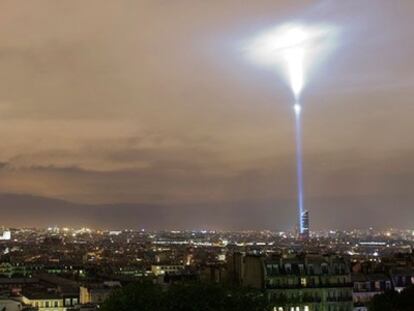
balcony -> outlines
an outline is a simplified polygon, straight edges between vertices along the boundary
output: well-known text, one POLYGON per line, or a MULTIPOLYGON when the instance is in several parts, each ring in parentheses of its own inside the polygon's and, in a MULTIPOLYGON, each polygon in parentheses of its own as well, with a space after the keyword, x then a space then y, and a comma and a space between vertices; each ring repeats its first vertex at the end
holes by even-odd
POLYGON ((305 289, 330 288, 353 288, 353 284, 351 283, 334 283, 314 284, 308 284, 304 285, 300 284, 274 284, 266 283, 266 289, 305 289))

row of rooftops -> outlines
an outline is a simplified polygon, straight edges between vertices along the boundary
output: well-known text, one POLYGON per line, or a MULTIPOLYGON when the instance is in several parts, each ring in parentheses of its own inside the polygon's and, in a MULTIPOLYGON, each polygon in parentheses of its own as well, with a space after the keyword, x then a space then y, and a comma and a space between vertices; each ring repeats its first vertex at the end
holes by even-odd
POLYGON ((285 257, 279 256, 267 258, 264 261, 266 271, 268 276, 285 275, 346 275, 350 273, 349 263, 344 258, 336 256, 306 255, 308 256, 299 256, 285 257))

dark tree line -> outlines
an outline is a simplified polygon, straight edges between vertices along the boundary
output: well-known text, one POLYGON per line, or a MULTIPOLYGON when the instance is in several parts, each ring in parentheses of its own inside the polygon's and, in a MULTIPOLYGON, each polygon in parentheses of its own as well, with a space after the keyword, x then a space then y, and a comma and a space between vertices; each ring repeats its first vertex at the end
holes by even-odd
MULTIPOLYGON (((129 285, 116 291, 107 299, 102 308, 102 311, 265 311, 272 310, 272 306, 261 291, 251 289, 236 287, 228 287, 217 284, 199 283, 177 284, 165 289, 150 282, 143 282, 129 285)), ((369 311, 414 311, 414 286, 404 290, 400 293, 393 291, 388 291, 383 294, 374 297, 369 307, 369 311)))
POLYGON ((378 295, 374 296, 373 300, 371 302, 369 309, 371 311, 414 311, 414 287, 410 287, 405 289, 400 293, 393 291, 388 291, 383 294, 378 295))
POLYGON ((197 283, 173 285, 167 290, 163 290, 160 286, 149 283, 140 283, 127 286, 114 292, 104 304, 102 308, 103 311, 200 311, 260 311, 269 310, 266 297, 259 291, 242 288, 230 288, 215 284, 211 284, 197 283))

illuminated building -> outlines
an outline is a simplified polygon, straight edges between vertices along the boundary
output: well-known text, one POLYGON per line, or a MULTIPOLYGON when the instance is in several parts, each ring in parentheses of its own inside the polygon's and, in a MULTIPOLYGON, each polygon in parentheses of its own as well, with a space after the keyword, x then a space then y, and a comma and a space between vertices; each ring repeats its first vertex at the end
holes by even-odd
POLYGON ((185 269, 184 265, 152 265, 151 268, 151 272, 156 276, 158 276, 170 273, 176 273, 181 271, 185 269))
POLYGON ((113 291, 121 286, 119 282, 105 282, 102 284, 95 284, 85 285, 80 287, 80 293, 79 298, 81 304, 91 304, 100 305, 111 295, 113 291))
POLYGON ((30 270, 29 272, 24 265, 20 265, 12 264, 6 262, 2 262, 1 264, 0 262, 0 277, 5 277, 10 278, 16 275, 21 276, 26 276, 30 274, 30 270))
POLYGON ((38 309, 40 311, 66 311, 67 309, 64 304, 64 299, 60 295, 52 293, 42 292, 25 292, 21 297, 21 301, 23 304, 31 306, 38 309))
POLYGON ((310 232, 310 226, 309 211, 306 210, 302 212, 300 216, 300 227, 301 229, 300 234, 300 238, 304 240, 306 240, 309 238, 310 232))

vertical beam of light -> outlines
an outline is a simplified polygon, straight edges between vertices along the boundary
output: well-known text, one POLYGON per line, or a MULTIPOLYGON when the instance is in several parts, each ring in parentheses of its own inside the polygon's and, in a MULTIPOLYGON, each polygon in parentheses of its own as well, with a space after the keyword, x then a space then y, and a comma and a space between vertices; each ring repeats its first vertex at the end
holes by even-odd
POLYGON ((316 54, 320 60, 323 51, 327 52, 329 48, 334 46, 332 39, 336 32, 334 27, 326 25, 321 25, 310 27, 304 27, 300 25, 286 24, 264 33, 251 42, 248 49, 251 58, 257 63, 268 66, 283 65, 283 72, 294 96, 295 130, 296 156, 298 211, 299 220, 298 224, 300 236, 304 233, 304 223, 302 219, 304 211, 303 168, 301 109, 301 94, 304 87, 307 82, 307 69, 312 61, 316 61, 316 54))
POLYGON ((295 131, 296 153, 296 163, 297 185, 298 209, 298 216, 299 234, 303 234, 304 231, 302 219, 302 215, 304 210, 303 195, 303 174, 302 151, 302 135, 301 112, 301 107, 299 103, 294 104, 295 118, 295 131))
POLYGON ((287 66, 287 70, 290 82, 290 86, 296 100, 298 99, 303 88, 304 84, 304 62, 305 52, 304 48, 300 47, 296 47, 288 49, 284 52, 284 56, 286 60, 287 66))
POLYGON ((302 143, 302 136, 301 113, 302 108, 299 102, 300 97, 304 84, 304 66, 305 50, 304 43, 306 39, 306 34, 301 28, 294 28, 287 32, 285 39, 286 47, 283 52, 287 67, 287 71, 291 89, 295 99, 294 109, 295 115, 295 132, 296 154, 297 193, 299 235, 304 234, 304 225, 302 219, 302 217, 304 210, 303 179, 303 166, 302 143))

